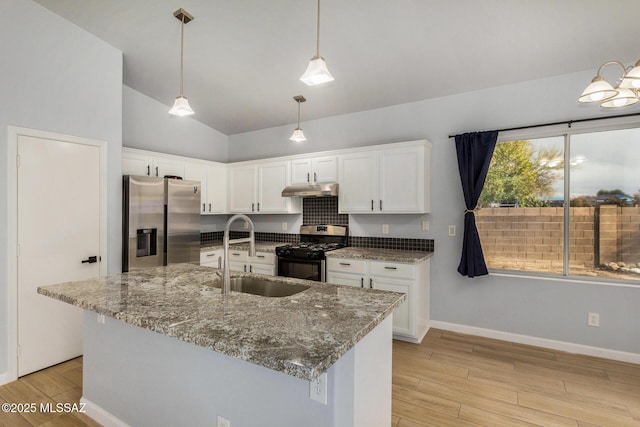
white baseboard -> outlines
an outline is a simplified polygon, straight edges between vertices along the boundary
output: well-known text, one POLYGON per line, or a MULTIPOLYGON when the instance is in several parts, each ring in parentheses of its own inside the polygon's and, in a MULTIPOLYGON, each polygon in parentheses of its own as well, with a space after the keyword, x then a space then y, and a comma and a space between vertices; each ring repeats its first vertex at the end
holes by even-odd
POLYGON ((7 384, 13 381, 10 381, 8 372, 2 372, 4 373, 0 373, 0 386, 7 384))
POLYGON ((597 357, 636 364, 640 364, 640 354, 589 346, 573 343, 554 340, 487 329, 476 327, 432 320, 429 327, 455 332, 495 339, 530 345, 572 353, 597 357))
POLYGON ((81 403, 85 404, 86 415, 88 416, 105 427, 131 427, 123 421, 118 418, 94 403, 90 401, 83 396, 80 401, 81 403))

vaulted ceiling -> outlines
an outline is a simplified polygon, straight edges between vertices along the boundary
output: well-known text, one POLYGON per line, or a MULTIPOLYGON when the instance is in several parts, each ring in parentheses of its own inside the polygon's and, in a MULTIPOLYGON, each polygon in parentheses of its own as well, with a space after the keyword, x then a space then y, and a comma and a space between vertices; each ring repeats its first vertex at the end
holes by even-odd
POLYGON ((620 60, 630 65, 640 58, 640 5, 634 0, 321 0, 320 51, 336 81, 323 86, 309 87, 298 80, 315 51, 317 0, 36 0, 37 2, 121 50, 124 55, 124 84, 170 107, 179 90, 180 23, 172 13, 182 6, 196 18, 185 26, 185 73, 184 92, 196 113, 196 119, 228 135, 296 122, 297 105, 292 97, 302 93, 308 100, 302 107, 302 121, 449 95, 473 90, 579 71, 594 70, 606 60, 620 60))

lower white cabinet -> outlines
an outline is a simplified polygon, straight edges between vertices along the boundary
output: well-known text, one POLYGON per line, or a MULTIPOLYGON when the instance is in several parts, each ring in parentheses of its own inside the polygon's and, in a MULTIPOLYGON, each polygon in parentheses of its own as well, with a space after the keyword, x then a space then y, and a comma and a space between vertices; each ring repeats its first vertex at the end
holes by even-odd
POLYGON ((327 270, 327 282, 337 284, 405 293, 408 298, 393 312, 393 326, 394 338, 417 343, 421 342, 428 330, 429 312, 429 275, 430 263, 429 259, 413 264, 368 260, 328 257, 326 262, 327 270))
POLYGON ((223 249, 217 249, 219 250, 202 251, 200 255, 200 265, 209 267, 218 268, 223 268, 223 249))
MULTIPOLYGON (((274 253, 268 252, 256 252, 256 256, 250 257, 247 250, 239 250, 229 249, 229 261, 230 271, 243 272, 250 272, 263 275, 276 276, 276 258, 274 253)), ((221 254, 221 266, 223 266, 223 254, 221 254)), ((219 251, 224 252, 221 248, 219 251)), ((203 255, 201 253, 201 261, 203 255)))

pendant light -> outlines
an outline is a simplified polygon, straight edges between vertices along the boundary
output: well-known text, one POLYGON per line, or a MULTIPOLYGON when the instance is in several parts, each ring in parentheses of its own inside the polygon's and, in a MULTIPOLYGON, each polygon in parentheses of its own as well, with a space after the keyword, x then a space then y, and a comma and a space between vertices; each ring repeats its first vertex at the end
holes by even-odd
POLYGON ((621 62, 615 61, 604 62, 598 69, 597 74, 578 99, 578 102, 585 103, 598 102, 602 108, 619 108, 635 104, 640 101, 640 60, 632 67, 626 67, 621 62), (618 65, 623 69, 622 74, 615 88, 604 79, 601 74, 602 69, 609 65, 618 65))
POLYGON ((193 115, 194 113, 189 104, 188 99, 184 96, 183 89, 183 67, 184 25, 193 20, 193 16, 183 9, 181 8, 174 12, 174 16, 181 21, 181 35, 180 58, 180 93, 178 97, 177 96, 172 107, 169 111, 169 114, 176 116, 186 116, 193 115))
POLYGON ((298 106, 298 116, 297 127, 294 131, 289 140, 296 142, 303 142, 307 140, 300 126, 300 103, 306 101, 303 95, 299 95, 292 98, 297 102, 298 106))
POLYGON ((317 24, 316 55, 312 57, 305 72, 300 78, 300 80, 309 86, 314 86, 335 80, 329 71, 323 57, 320 56, 319 48, 320 32, 320 0, 318 0, 317 5, 318 5, 317 16, 317 24))

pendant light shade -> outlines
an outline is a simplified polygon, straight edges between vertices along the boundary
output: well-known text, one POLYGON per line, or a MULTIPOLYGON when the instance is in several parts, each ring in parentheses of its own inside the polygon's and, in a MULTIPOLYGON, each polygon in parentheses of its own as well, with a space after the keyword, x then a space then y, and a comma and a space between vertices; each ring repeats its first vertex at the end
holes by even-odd
POLYGON ((610 61, 603 64, 598 68, 597 74, 578 99, 579 103, 587 103, 598 102, 603 109, 624 107, 636 104, 640 101, 640 60, 632 67, 626 68, 621 62, 615 61, 610 61), (615 88, 604 79, 601 74, 602 69, 609 65, 616 65, 622 68, 622 75, 618 81, 619 83, 615 88))
POLYGON ((294 96, 294 100, 298 103, 298 116, 297 127, 294 131, 289 140, 296 142, 303 142, 307 140, 300 126, 300 103, 307 100, 301 95, 297 95, 299 96, 294 96))
POLYGON ((183 96, 177 96, 172 107, 169 111, 169 114, 177 116, 186 116, 193 115, 194 113, 190 106, 187 98, 183 96))
POLYGON ((320 39, 320 0, 317 1, 317 27, 316 50, 316 55, 312 57, 305 72, 300 78, 301 81, 309 86, 313 86, 329 82, 334 81, 334 78, 329 71, 324 59, 320 55, 319 47, 320 39))
POLYGON ((190 106, 188 101, 183 92, 184 69, 183 65, 184 41, 184 25, 193 20, 193 16, 183 9, 181 8, 172 14, 181 22, 181 35, 180 58, 180 94, 176 98, 172 107, 169 111, 169 115, 180 116, 189 116, 194 114, 194 112, 190 106))
POLYGON ((303 82, 309 86, 313 86, 332 81, 334 80, 333 76, 330 73, 323 58, 316 56, 311 59, 305 72, 300 79, 303 82))

